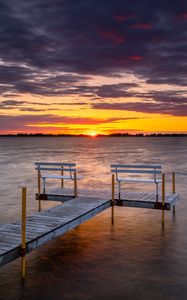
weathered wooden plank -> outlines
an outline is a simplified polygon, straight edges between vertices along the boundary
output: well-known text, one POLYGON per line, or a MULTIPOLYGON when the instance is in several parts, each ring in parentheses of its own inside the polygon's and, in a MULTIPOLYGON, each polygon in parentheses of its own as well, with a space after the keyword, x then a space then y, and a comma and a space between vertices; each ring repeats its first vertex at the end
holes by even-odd
POLYGON ((10 249, 3 245, 2 245, 0 249, 0 255, 5 253, 10 250, 10 249))
POLYGON ((168 200, 166 201, 170 202, 171 205, 175 205, 179 200, 179 194, 175 193, 175 194, 168 195, 168 200))
POLYGON ((72 195, 62 195, 46 194, 36 194, 36 200, 41 200, 56 201, 61 201, 63 202, 68 201, 74 198, 74 197, 73 193, 72 195))
MULTIPOLYGON (((58 201, 67 201, 75 197, 73 195, 73 190, 69 188, 62 188, 60 187, 58 188, 49 189, 48 194, 47 192, 45 196, 41 196, 41 197, 45 198, 41 200, 58 201)), ((111 197, 111 191, 99 190, 80 189, 82 190, 78 190, 78 195, 81 197, 87 197, 85 196, 91 197, 95 197, 97 198, 109 200, 111 197)), ((38 201, 38 194, 36 194, 36 198, 38 201)))
MULTIPOLYGON (((0 236, 0 241, 1 241, 1 237, 7 238, 6 239, 7 241, 8 239, 11 241, 17 241, 17 242, 21 241, 21 233, 16 235, 12 233, 9 232, 9 230, 5 230, 7 231, 3 231, 1 236, 1 233, 0 236)), ((29 240, 33 238, 36 234, 35 235, 32 231, 32 233, 27 229, 26 239, 29 240)), ((1 242, 0 243, 1 245, 1 242)))
MULTIPOLYGON (((31 234, 33 237, 33 231, 36 236, 30 240, 27 239, 26 247, 26 251, 29 252, 34 249, 42 245, 48 241, 51 240, 84 222, 110 206, 110 200, 97 200, 93 198, 88 199, 80 198, 79 200, 75 199, 70 202, 63 206, 61 205, 54 208, 48 209, 46 212, 38 213, 33 216, 28 217, 27 224, 27 234, 31 234), (62 216, 56 223, 56 218, 53 217, 53 213, 57 213, 60 212, 62 216), (46 225, 42 225, 44 221, 46 225), (42 215, 46 213, 49 215, 42 215), (40 221, 42 224, 41 226, 40 221)), ((8 237, 6 245, 6 238, 2 245, 3 249, 0 252, 0 265, 5 264, 15 259, 20 256, 20 242, 13 246, 10 246, 11 236, 9 241, 8 237)), ((3 229, 5 233, 4 238, 7 237, 6 231, 12 230, 16 238, 20 237, 21 226, 19 222, 12 224, 3 225, 3 229)))
MULTIPOLYGON (((162 209, 162 204, 160 201, 159 203, 151 201, 150 202, 146 201, 142 201, 128 200, 115 200, 115 205, 120 206, 133 207, 140 208, 157 209, 162 209)), ((165 210, 170 210, 170 205, 169 203, 165 203, 165 210)))
MULTIPOLYGON (((8 232, 6 233, 12 235, 16 236, 17 235, 18 237, 21 236, 21 229, 17 228, 15 229, 11 227, 7 226, 7 228, 3 228, 0 232, 1 234, 1 232, 3 233, 8 232)), ((33 231, 34 231, 35 227, 37 230, 38 226, 35 224, 33 224, 33 231)), ((26 228, 27 232, 29 228, 31 228, 32 228, 31 224, 30 223, 30 227, 27 226, 29 225, 27 224, 26 228)), ((44 229, 44 228, 41 228, 41 230, 44 229)), ((9 225, 8 223, 7 225, 9 225)), ((42 227, 42 225, 40 226, 42 227)))
POLYGON ((12 243, 5 241, 1 240, 0 249, 4 248, 9 249, 13 247, 13 246, 17 246, 18 243, 12 243))

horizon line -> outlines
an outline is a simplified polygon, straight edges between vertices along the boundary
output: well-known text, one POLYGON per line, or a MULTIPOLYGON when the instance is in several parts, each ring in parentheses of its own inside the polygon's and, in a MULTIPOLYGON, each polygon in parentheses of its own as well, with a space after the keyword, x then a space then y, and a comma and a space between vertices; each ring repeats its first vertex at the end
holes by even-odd
POLYGON ((135 133, 137 134, 121 133, 103 134, 98 134, 94 136, 92 136, 88 134, 57 134, 33 133, 17 133, 15 134, 0 134, 0 137, 48 137, 46 136, 55 137, 89 137, 93 138, 100 137, 154 137, 169 136, 173 137, 178 136, 187 136, 187 133, 135 133))

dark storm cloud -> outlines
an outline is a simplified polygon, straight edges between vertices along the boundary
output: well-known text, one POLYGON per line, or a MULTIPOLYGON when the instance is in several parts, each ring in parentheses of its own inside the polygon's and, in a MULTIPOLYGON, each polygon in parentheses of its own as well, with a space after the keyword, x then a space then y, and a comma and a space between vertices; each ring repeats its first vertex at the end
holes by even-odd
POLYGON ((184 90, 179 91, 175 91, 169 90, 171 91, 152 91, 148 93, 137 93, 133 92, 127 97, 134 97, 139 101, 134 101, 132 102, 127 99, 123 102, 115 102, 115 103, 107 101, 107 99, 100 101, 99 100, 95 103, 92 104, 92 108, 96 109, 115 110, 133 111, 145 113, 151 113, 159 114, 157 113, 165 114, 173 116, 187 116, 187 97, 183 97, 184 90))
MULTIPOLYGON (((93 75, 100 75, 120 77, 121 73, 133 73, 151 84, 164 83, 184 87, 187 83, 187 44, 186 40, 187 20, 187 2, 183 0, 179 1, 173 0, 132 0, 120 0, 116 1, 108 0, 60 0, 34 0, 30 1, 2 0, 0 4, 0 89, 1 95, 9 93, 15 94, 20 93, 29 93, 50 96, 72 94, 83 94, 90 93, 104 98, 109 97, 130 97, 129 93, 119 86, 118 90, 111 86, 99 88, 84 85, 81 81, 88 80, 93 75)), ((146 107, 143 103, 142 109, 146 107)), ((178 100, 176 97, 176 106, 178 100)), ((157 107, 162 109, 161 105, 157 107)))
POLYGON ((15 108, 19 106, 23 106, 21 105, 25 104, 25 101, 8 100, 7 100, 0 102, 0 109, 11 109, 15 108))
POLYGON ((126 97, 130 97, 134 94, 130 92, 129 93, 129 89, 139 86, 135 83, 121 83, 117 84, 109 84, 97 86, 85 85, 81 85, 75 86, 68 88, 64 88, 63 92, 60 92, 64 95, 78 95, 83 96, 88 95, 92 97, 97 96, 101 98, 113 98, 126 97))
POLYGON ((186 116, 187 114, 187 103, 181 105, 181 103, 176 103, 174 102, 169 105, 166 101, 166 103, 161 102, 154 103, 156 102, 127 102, 125 103, 97 103, 92 106, 95 109, 117 110, 132 111, 140 112, 145 113, 158 114, 162 113, 163 114, 177 116, 186 116))
POLYGON ((0 132, 3 132, 5 130, 23 130, 27 129, 28 130, 30 129, 43 128, 42 125, 45 125, 45 128, 51 128, 51 124, 56 125, 68 125, 74 124, 79 125, 90 125, 105 124, 115 122, 126 121, 135 119, 139 119, 137 118, 111 118, 107 119, 101 118, 93 118, 65 117, 57 116, 49 114, 44 116, 45 115, 33 115, 30 114, 26 115, 16 116, 0 115, 0 132))
MULTIPOLYGON (((132 84, 112 84, 114 85, 93 86, 87 87, 83 86, 75 88, 73 92, 74 94, 88 92, 96 96, 89 102, 79 101, 72 102, 60 100, 59 102, 50 102, 48 103, 38 102, 11 100, 5 100, 0 102, 0 110, 6 110, 17 109, 21 111, 29 112, 45 112, 54 110, 57 111, 65 110, 64 106, 68 106, 68 111, 72 107, 77 106, 85 108, 90 106, 94 109, 117 110, 132 111, 150 113, 158 113, 167 114, 175 116, 187 116, 187 97, 184 97, 183 95, 185 91, 175 91, 171 90, 165 91, 135 92, 126 91, 126 88, 136 86, 132 84), (123 102, 119 102, 111 103, 111 98, 122 98, 127 99, 123 102), (139 101, 130 102, 129 99, 133 97, 139 101), (47 108, 43 108, 44 105, 47 108)), ((68 89, 66 93, 71 93, 68 89)))
POLYGON ((4 65, 0 65, 0 93, 6 96, 7 93, 28 93, 46 96, 60 95, 67 94, 71 94, 71 88, 77 83, 84 80, 87 80, 91 77, 85 76, 74 74, 73 75, 68 73, 61 75, 53 73, 49 75, 47 71, 41 70, 38 68, 31 68, 27 66, 4 65))
POLYGON ((20 108, 19 111, 32 112, 39 112, 48 111, 48 109, 43 109, 39 108, 41 109, 37 108, 28 107, 26 108, 20 108))
POLYGON ((39 102, 24 101, 12 100, 2 100, 4 101, 0 101, 0 110, 3 109, 12 109, 19 108, 26 105, 26 106, 28 105, 32 105, 36 106, 34 105, 50 106, 51 104, 39 102))
POLYGON ((138 85, 134 83, 120 83, 122 84, 118 84, 104 85, 96 89, 95 94, 98 96, 102 98, 113 98, 126 97, 130 97, 134 94, 133 93, 128 91, 129 88, 137 87, 138 85))
MULTIPOLYGON (((63 77, 64 82, 60 80, 59 77, 62 78, 62 76, 58 76, 53 77, 49 78, 38 79, 37 84, 34 82, 23 80, 14 80, 14 89, 21 93, 29 93, 37 95, 48 96, 57 96, 74 95, 78 95, 83 97, 86 96, 91 96, 89 97, 97 96, 105 98, 114 98, 131 96, 132 94, 128 90, 135 87, 139 86, 135 83, 131 83, 109 84, 97 86, 85 85, 80 84, 76 85, 73 84, 73 80, 76 82, 80 76, 73 79, 73 75, 68 75, 63 77)), ((12 88, 5 86, 6 90, 12 88)))
POLYGON ((73 102, 75 103, 69 102, 54 102, 48 103, 38 102, 11 100, 3 100, 5 101, 0 101, 0 110, 4 110, 19 109, 19 111, 28 111, 37 112, 41 111, 58 110, 62 110, 58 107, 67 106, 84 106, 88 104, 85 102, 73 102), (42 106, 42 108, 40 107, 37 108, 36 106, 42 106), (48 107, 44 109, 43 106, 44 106, 48 107))

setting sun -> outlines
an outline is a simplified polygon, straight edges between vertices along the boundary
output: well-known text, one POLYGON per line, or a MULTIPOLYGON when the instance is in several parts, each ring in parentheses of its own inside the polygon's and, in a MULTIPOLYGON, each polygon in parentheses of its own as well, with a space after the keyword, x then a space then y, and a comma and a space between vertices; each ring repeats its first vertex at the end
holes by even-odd
POLYGON ((96 137, 97 136, 97 132, 93 131, 89 132, 88 131, 88 135, 91 137, 96 137))

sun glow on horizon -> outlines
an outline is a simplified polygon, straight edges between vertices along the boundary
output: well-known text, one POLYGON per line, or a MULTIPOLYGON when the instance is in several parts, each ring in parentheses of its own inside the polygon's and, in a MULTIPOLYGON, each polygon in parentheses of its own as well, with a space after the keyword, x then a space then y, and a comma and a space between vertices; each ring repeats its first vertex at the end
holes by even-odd
POLYGON ((91 131, 87 133, 88 136, 93 137, 93 138, 97 136, 99 134, 95 131, 91 131))

